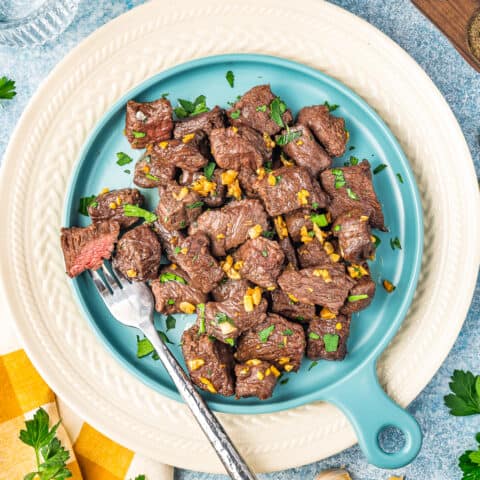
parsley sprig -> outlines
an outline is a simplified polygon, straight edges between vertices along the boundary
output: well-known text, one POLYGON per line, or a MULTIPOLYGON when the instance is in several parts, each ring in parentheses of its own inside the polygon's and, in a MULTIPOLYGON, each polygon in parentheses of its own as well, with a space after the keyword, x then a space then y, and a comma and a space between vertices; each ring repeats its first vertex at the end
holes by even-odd
POLYGON ((180 105, 174 109, 175 113, 178 118, 184 118, 193 116, 210 111, 206 104, 206 99, 205 95, 199 95, 193 102, 188 100, 178 98, 178 101, 180 105))
POLYGON ((475 438, 479 445, 477 450, 467 450, 464 454, 460 456, 459 461, 459 466, 463 473, 462 480, 480 480, 480 433, 477 433, 475 438))
POLYGON ((451 382, 449 384, 450 388, 453 393, 444 397, 445 405, 449 408, 452 415, 459 416, 466 416, 476 414, 480 414, 480 376, 476 376, 469 371, 455 370, 451 378, 451 382))
POLYGON ((70 458, 70 454, 62 445, 56 436, 60 421, 50 428, 49 425, 50 421, 49 416, 43 408, 39 408, 34 415, 33 419, 25 422, 26 429, 20 431, 19 437, 22 442, 34 448, 37 466, 37 470, 29 473, 24 476, 24 480, 32 480, 37 477, 40 480, 62 480, 73 476, 66 466, 66 462, 70 458))
POLYGON ((16 82, 4 76, 0 78, 0 99, 10 100, 11 99, 16 95, 15 83, 16 82))

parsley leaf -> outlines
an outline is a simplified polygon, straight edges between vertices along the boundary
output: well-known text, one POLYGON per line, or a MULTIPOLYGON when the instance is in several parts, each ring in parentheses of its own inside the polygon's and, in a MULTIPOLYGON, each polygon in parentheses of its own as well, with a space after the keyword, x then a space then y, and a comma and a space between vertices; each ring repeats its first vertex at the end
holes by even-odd
POLYGON ((372 235, 372 236, 374 239, 375 248, 378 248, 381 243, 381 239, 377 236, 373 234, 372 235))
POLYGON ((362 300, 369 298, 369 295, 367 294, 359 294, 357 295, 351 295, 347 297, 348 302, 354 302, 362 300))
POLYGON ((329 112, 332 112, 339 108, 339 106, 338 104, 334 104, 330 105, 328 101, 326 101, 325 100, 324 105, 328 108, 329 112))
POLYGON ((4 76, 0 78, 0 99, 4 99, 9 100, 13 98, 16 94, 15 85, 15 81, 11 80, 6 77, 4 76))
POLYGON ((172 329, 175 329, 176 325, 176 319, 172 315, 168 315, 166 319, 166 330, 167 332, 172 329))
POLYGON ((354 192, 353 191, 350 187, 347 187, 346 189, 348 197, 354 200, 359 200, 359 199, 358 195, 354 192))
POLYGON ((225 344, 226 343, 233 347, 235 346, 235 340, 232 338, 226 338, 225 340, 225 344))
POLYGON ((396 174, 396 175, 400 183, 402 184, 404 183, 402 175, 399 173, 396 174))
POLYGON ((270 116, 273 121, 280 127, 284 127, 282 116, 287 109, 286 105, 279 97, 275 97, 270 104, 270 116))
POLYGON ((399 249, 401 250, 402 248, 400 240, 399 241, 398 237, 396 237, 390 239, 390 245, 392 249, 392 250, 399 249))
POLYGON ((375 175, 379 173, 389 166, 385 164, 381 164, 374 168, 373 173, 375 175))
POLYGON ((215 315, 215 319, 217 322, 217 324, 221 324, 227 322, 231 324, 233 326, 235 326, 235 324, 232 318, 230 318, 227 314, 223 312, 220 312, 215 315))
POLYGON ((311 362, 308 368, 308 372, 309 371, 313 368, 318 365, 318 361, 315 361, 311 362))
POLYGON ((232 118, 233 119, 237 119, 239 118, 241 114, 241 110, 239 109, 234 111, 230 114, 231 119, 232 118))
POLYGON ((333 352, 337 351, 339 342, 339 336, 335 334, 325 334, 324 336, 323 334, 323 339, 325 346, 325 351, 328 352, 333 352))
POLYGON ((118 152, 116 153, 117 159, 117 165, 122 166, 126 165, 134 161, 133 160, 129 155, 128 155, 123 152, 118 152))
POLYGON ((78 212, 81 214, 85 216, 89 216, 88 211, 88 207, 91 206, 97 206, 98 204, 95 200, 96 196, 92 194, 92 196, 80 198, 78 212))
POLYGON ((275 327, 273 324, 268 327, 262 330, 258 333, 259 338, 261 343, 266 343, 268 339, 273 332, 275 327))
POLYGON ((282 334, 282 335, 289 336, 293 335, 293 331, 291 329, 287 329, 283 331, 282 334))
POLYGON ((445 405, 449 408, 452 415, 459 416, 465 416, 475 414, 480 414, 480 376, 476 376, 469 371, 455 370, 451 378, 451 382, 449 384, 450 388, 453 393, 444 397, 445 405))
POLYGON ((310 217, 311 221, 320 227, 325 227, 329 225, 327 218, 325 214, 311 214, 310 217))
POLYGON ((135 205, 129 204, 124 204, 123 207, 124 215, 128 217, 139 217, 144 219, 148 223, 152 223, 157 220, 157 216, 155 214, 135 205))
POLYGON ((216 163, 214 162, 209 162, 204 168, 204 174, 208 181, 209 179, 209 182, 212 178, 216 167, 216 163))
POLYGON ((310 339, 316 340, 320 339, 320 337, 317 333, 313 332, 309 332, 309 335, 308 335, 310 339))
POLYGON ((137 131, 132 131, 132 133, 133 137, 137 139, 142 138, 143 138, 147 135, 146 134, 145 132, 137 131))
POLYGON ((226 79, 232 89, 234 86, 234 78, 235 80, 234 73, 230 70, 226 72, 226 79))
POLYGON ((193 203, 185 206, 187 207, 185 208, 189 209, 193 209, 201 207, 205 204, 204 203, 203 201, 197 201, 193 203))
POLYGON ((477 432, 476 439, 479 444, 477 451, 467 450, 459 459, 459 466, 463 473, 462 480, 480 480, 480 433, 477 432))
POLYGON ((170 272, 165 272, 160 275, 160 281, 161 283, 165 283, 171 281, 175 281, 182 284, 186 285, 187 283, 184 278, 170 272))
POLYGON ((256 109, 257 112, 266 112, 267 107, 268 106, 264 104, 264 105, 257 106, 256 109))
POLYGON ((206 104, 206 98, 204 95, 200 95, 192 102, 188 100, 182 99, 178 99, 180 106, 175 108, 174 111, 178 118, 184 118, 197 115, 202 113, 210 111, 206 104))
POLYGON ((286 145, 292 141, 296 140, 298 138, 303 135, 302 131, 291 131, 289 130, 286 134, 282 135, 277 135, 276 138, 276 143, 281 146, 286 145))
POLYGON ((199 326, 198 335, 202 334, 206 332, 205 317, 205 303, 201 303, 197 305, 199 322, 199 326))
POLYGON ((283 379, 280 381, 281 386, 282 385, 286 385, 284 384, 288 383, 289 379, 288 377, 283 379))
POLYGON ((358 158, 354 156, 350 156, 350 160, 349 161, 350 165, 354 166, 359 164, 359 160, 358 158))

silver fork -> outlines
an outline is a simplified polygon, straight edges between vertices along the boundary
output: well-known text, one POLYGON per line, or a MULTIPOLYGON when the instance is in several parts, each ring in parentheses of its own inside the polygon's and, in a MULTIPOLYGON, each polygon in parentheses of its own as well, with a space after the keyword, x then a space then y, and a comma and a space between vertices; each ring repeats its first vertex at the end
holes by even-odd
POLYGON ((112 266, 113 275, 105 265, 102 265, 103 280, 97 271, 89 271, 95 285, 106 306, 116 320, 127 326, 138 328, 152 344, 158 354, 161 361, 174 382, 176 387, 217 454, 231 478, 235 480, 256 480, 256 476, 250 469, 233 444, 220 423, 211 411, 184 371, 158 334, 153 324, 153 309, 154 303, 152 293, 146 284, 139 282, 131 282, 112 266))

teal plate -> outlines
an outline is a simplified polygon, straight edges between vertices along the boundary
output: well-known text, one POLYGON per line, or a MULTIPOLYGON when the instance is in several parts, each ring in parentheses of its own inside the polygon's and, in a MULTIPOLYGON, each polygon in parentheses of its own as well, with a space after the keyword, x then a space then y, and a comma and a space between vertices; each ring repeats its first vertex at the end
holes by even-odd
MULTIPOLYGON (((286 375, 288 382, 277 386, 272 397, 264 402, 254 398, 240 400, 203 393, 211 408, 220 412, 239 414, 269 413, 291 408, 317 400, 327 400, 339 406, 353 423, 360 443, 372 463, 391 468, 407 463, 416 455, 421 443, 421 435, 415 420, 389 399, 378 384, 375 371, 376 360, 395 334, 404 319, 416 288, 422 256, 423 230, 421 204, 415 180, 407 160, 394 136, 373 109, 342 83, 318 71, 288 60, 260 55, 231 54, 196 60, 165 71, 147 80, 120 99, 98 123, 83 149, 70 182, 66 198, 64 224, 86 226, 90 220, 78 213, 79 198, 97 193, 106 186, 111 189, 133 186, 133 174, 125 173, 126 168, 133 171, 133 164, 121 167, 116 164, 116 152, 124 152, 137 159, 142 153, 131 149, 123 134, 126 100, 151 101, 167 92, 175 107, 177 98, 193 99, 200 94, 206 95, 208 106, 225 105, 255 85, 267 82, 295 113, 303 106, 327 102, 339 105, 334 114, 345 118, 350 139, 345 157, 335 159, 335 165, 341 166, 353 155, 360 159, 368 159, 374 168, 383 163, 388 167, 373 177, 374 185, 383 208, 389 233, 374 232, 381 240, 376 259, 371 265, 372 276, 377 282, 377 293, 369 308, 354 316, 348 346, 349 353, 343 362, 321 361, 314 365, 306 358, 299 373, 286 375), (388 424, 403 430, 406 445, 399 453, 387 454, 378 448, 377 433, 388 424), (381 286, 382 279, 388 279, 398 288, 389 295, 381 286), (230 87, 224 76, 229 69, 235 74, 234 88, 230 87), (403 249, 392 250, 389 240, 395 237, 399 238, 403 249)), ((180 397, 162 365, 150 358, 137 359, 136 354, 136 331, 115 321, 104 306, 88 275, 84 274, 72 281, 75 296, 92 327, 119 362, 145 383, 168 397, 181 401, 180 397)), ((182 331, 196 320, 193 316, 177 315, 176 329, 168 331, 172 351, 184 366, 179 344, 182 331)), ((158 200, 157 189, 142 190, 147 199, 147 208, 154 209, 158 200)), ((157 314, 155 320, 159 329, 166 331, 165 318, 157 314)))

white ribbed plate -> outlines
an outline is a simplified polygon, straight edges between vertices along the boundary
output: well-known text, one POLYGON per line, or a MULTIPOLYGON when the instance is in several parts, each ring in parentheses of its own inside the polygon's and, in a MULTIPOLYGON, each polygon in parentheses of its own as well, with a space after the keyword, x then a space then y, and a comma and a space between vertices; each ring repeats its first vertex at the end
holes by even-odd
MULTIPOLYGON (((388 393, 403 406, 409 403, 429 381, 449 351, 461 327, 470 302, 478 266, 480 237, 478 222, 468 221, 480 217, 479 197, 472 160, 458 124, 442 96, 418 65, 398 46, 366 22, 330 4, 316 0, 305 0, 297 3, 281 0, 226 2, 222 0, 179 0, 175 2, 155 1, 135 9, 104 26, 73 50, 55 69, 31 101, 12 138, 5 157, 0 194, 5 219, 0 235, 1 279, 16 319, 16 327, 33 362, 53 389, 83 417, 107 435, 130 448, 163 462, 191 469, 218 472, 223 469, 184 406, 157 394, 132 376, 109 355, 78 310, 66 277, 59 244, 62 210, 69 177, 85 138, 103 113, 128 89, 161 70, 194 58, 223 53, 247 52, 277 55, 310 65, 344 82, 373 106, 398 138, 412 165, 421 193, 425 216, 425 248, 422 272, 415 299, 402 328, 380 361, 379 375, 388 393)), ((335 453, 355 443, 355 436, 344 416, 332 406, 317 403, 288 411, 258 416, 219 415, 223 423, 242 452, 257 471, 278 470, 311 462, 335 453)))

